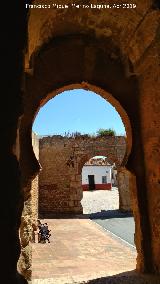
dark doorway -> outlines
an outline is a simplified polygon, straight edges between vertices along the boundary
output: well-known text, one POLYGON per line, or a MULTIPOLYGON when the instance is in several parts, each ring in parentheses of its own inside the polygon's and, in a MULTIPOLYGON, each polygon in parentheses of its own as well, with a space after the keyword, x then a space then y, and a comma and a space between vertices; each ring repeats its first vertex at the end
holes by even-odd
POLYGON ((94 175, 88 175, 89 189, 90 190, 95 190, 95 184, 94 175))

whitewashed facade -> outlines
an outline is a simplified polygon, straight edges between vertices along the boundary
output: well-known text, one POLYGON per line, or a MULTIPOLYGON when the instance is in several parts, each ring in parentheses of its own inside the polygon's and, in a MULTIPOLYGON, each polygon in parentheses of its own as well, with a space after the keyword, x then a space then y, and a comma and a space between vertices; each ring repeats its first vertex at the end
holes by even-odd
POLYGON ((83 190, 95 190, 102 189, 111 190, 112 186, 112 166, 108 165, 84 165, 83 169, 82 170, 82 184, 83 190))

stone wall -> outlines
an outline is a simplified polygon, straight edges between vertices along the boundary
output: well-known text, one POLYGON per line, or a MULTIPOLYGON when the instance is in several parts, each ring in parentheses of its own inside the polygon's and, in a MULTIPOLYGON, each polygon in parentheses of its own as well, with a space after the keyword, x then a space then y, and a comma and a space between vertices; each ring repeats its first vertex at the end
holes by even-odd
POLYGON ((74 166, 67 166, 67 163, 72 152, 72 146, 70 149, 70 145, 65 144, 64 138, 60 138, 43 138, 40 142, 40 163, 42 167, 39 177, 39 213, 48 213, 61 212, 65 213, 70 212, 74 212, 78 213, 82 212, 82 208, 80 204, 80 201, 83 196, 79 195, 80 188, 78 187, 80 182, 80 176, 76 170, 74 166))
MULTIPOLYGON (((38 215, 38 195, 39 177, 37 174, 36 177, 34 177, 32 181, 30 181, 24 189, 27 198, 24 201, 24 206, 21 219, 21 224, 19 232, 20 239, 21 245, 21 254, 18 263, 18 271, 22 273, 26 278, 30 280, 31 278, 32 270, 31 272, 32 258, 32 249, 30 245, 29 244, 34 241, 35 236, 33 232, 37 229, 36 227, 38 215)), ((37 135, 33 132, 32 133, 32 144, 35 155, 37 159, 38 161, 39 159, 39 140, 37 135)))
POLYGON ((122 163, 126 149, 125 137, 101 137, 93 138, 80 136, 75 138, 70 138, 59 136, 54 136, 50 137, 45 137, 40 140, 40 162, 42 169, 39 176, 39 210, 40 214, 53 213, 82 213, 82 209, 81 200, 83 195, 82 188, 82 181, 81 174, 84 163, 94 156, 101 155, 107 156, 109 160, 118 164, 122 163))
MULTIPOLYGON (((32 209, 32 218, 34 224, 38 217, 38 196, 39 180, 39 175, 37 174, 34 178, 31 183, 31 199, 32 205, 31 203, 32 209)), ((39 161, 39 139, 37 135, 33 132, 32 133, 32 144, 35 155, 38 161, 39 161)))
MULTIPOLYGON (((124 113, 126 113, 132 126, 132 151, 126 166, 132 172, 135 185, 133 193, 134 213, 136 224, 136 245, 138 253, 137 262, 137 270, 141 272, 160 274, 160 188, 159 174, 160 104, 160 53, 159 5, 157 0, 150 0, 134 1, 137 5, 136 9, 106 9, 102 11, 91 9, 75 9, 64 11, 64 9, 32 9, 27 18, 27 11, 23 1, 5 2, 6 7, 3 11, 8 24, 3 26, 5 31, 2 35, 3 50, 2 55, 2 88, 5 92, 1 100, 1 139, 0 144, 2 169, 1 173, 1 184, 2 214, 1 219, 6 233, 1 250, 3 261, 1 265, 1 283, 18 283, 17 277, 16 266, 20 251, 20 247, 17 233, 20 225, 21 214, 23 206, 23 193, 20 186, 21 176, 23 176, 23 189, 40 167, 34 157, 31 141, 31 129, 34 118, 40 107, 48 100, 64 90, 82 87, 87 88, 82 82, 89 82, 93 86, 105 90, 98 93, 108 100, 107 91, 111 94, 110 101, 120 114, 126 127, 126 132, 131 134, 124 113), (26 74, 24 77, 24 51, 26 51, 26 74), (16 10, 16 22, 15 17, 14 10, 16 10), (20 129, 20 140, 18 134, 20 129)), ((131 135, 126 134, 129 141, 131 146, 131 135)), ((43 0, 44 4, 52 2, 49 0, 43 0)), ((26 192, 25 200, 27 200, 28 192, 26 192)), ((119 0, 119 4, 125 1, 119 0)), ((25 279, 20 283, 26 283, 25 279)))
POLYGON ((119 194, 119 209, 122 211, 132 211, 132 207, 131 200, 132 202, 131 195, 132 184, 131 175, 129 171, 128 171, 124 168, 119 168, 117 174, 117 178, 119 194))

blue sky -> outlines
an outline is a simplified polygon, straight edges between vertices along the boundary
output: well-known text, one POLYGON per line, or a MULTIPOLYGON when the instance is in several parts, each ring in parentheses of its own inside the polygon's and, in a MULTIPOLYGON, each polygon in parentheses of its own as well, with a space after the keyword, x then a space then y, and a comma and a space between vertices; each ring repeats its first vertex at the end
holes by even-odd
POLYGON ((92 92, 81 89, 76 90, 65 91, 49 101, 41 108, 34 122, 33 127, 33 131, 40 135, 64 134, 64 133, 69 131, 71 133, 77 131, 83 133, 81 134, 87 133, 94 134, 100 128, 111 128, 115 130, 118 136, 119 135, 125 134, 125 129, 121 119, 115 108, 99 95, 92 92))

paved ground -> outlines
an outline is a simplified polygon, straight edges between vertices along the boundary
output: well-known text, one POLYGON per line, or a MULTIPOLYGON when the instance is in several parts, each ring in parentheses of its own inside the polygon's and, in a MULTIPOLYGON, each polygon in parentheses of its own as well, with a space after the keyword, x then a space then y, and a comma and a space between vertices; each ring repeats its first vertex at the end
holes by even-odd
POLYGON ((46 220, 49 225, 49 228, 52 230, 51 243, 43 244, 36 243, 32 245, 33 251, 32 259, 33 279, 37 279, 39 279, 39 282, 36 281, 31 283, 42 283, 40 279, 49 279, 54 282, 44 282, 47 283, 75 283, 75 282, 93 279, 104 276, 108 276, 130 270, 135 268, 136 251, 118 240, 112 237, 96 224, 87 219, 58 219, 46 220))
POLYGON ((106 213, 106 210, 117 209, 118 205, 118 192, 115 188, 113 191, 89 192, 85 192, 82 204, 86 204, 84 209, 85 213, 83 216, 71 219, 58 219, 42 220, 42 222, 47 221, 51 230, 52 230, 51 243, 43 244, 36 243, 32 245, 33 278, 32 283, 38 284, 43 283, 64 284, 68 284, 85 281, 102 277, 118 274, 122 272, 135 269, 136 261, 136 250, 128 246, 123 242, 103 230, 100 226, 88 219, 87 213, 100 214, 96 212, 106 213))
POLYGON ((129 217, 129 214, 118 214, 118 211, 116 216, 113 215, 108 217, 107 215, 103 216, 102 219, 94 219, 93 221, 100 225, 101 226, 105 229, 111 232, 122 239, 127 242, 133 246, 135 246, 134 239, 135 227, 135 223, 133 217, 129 217))
POLYGON ((89 214, 89 216, 93 221, 97 223, 105 229, 108 230, 129 243, 134 246, 135 246, 134 242, 135 224, 133 217, 128 213, 122 213, 117 210, 119 205, 119 200, 118 191, 116 187, 109 191, 104 191, 102 190, 100 191, 84 192, 82 203, 84 209, 84 213, 89 214))

